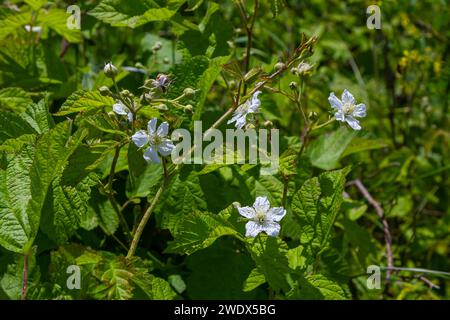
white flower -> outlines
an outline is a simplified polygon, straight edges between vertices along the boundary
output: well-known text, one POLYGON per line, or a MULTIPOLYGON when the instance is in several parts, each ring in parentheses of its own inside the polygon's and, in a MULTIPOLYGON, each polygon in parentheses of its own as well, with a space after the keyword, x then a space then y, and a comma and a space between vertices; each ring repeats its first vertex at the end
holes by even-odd
POLYGON ((158 119, 154 118, 148 122, 148 128, 147 133, 144 129, 137 132, 132 136, 132 140, 137 147, 141 148, 148 144, 149 145, 144 152, 144 159, 148 162, 161 163, 160 155, 164 157, 170 155, 174 146, 171 140, 167 138, 169 127, 168 123, 164 122, 156 129, 157 120, 158 119))
POLYGON ((274 237, 278 236, 280 230, 280 226, 278 222, 285 216, 286 210, 282 207, 278 207, 270 208, 270 204, 267 197, 257 197, 252 207, 238 207, 238 210, 241 215, 249 219, 246 225, 246 237, 256 237, 260 232, 264 232, 268 235, 274 237))
POLYGON ((258 100, 258 96, 261 92, 262 91, 258 91, 253 94, 253 95, 251 99, 249 99, 238 107, 233 114, 233 117, 226 123, 230 124, 234 122, 235 122, 235 124, 236 128, 241 129, 245 126, 246 122, 246 118, 248 114, 252 113, 256 113, 259 111, 259 107, 261 103, 259 99, 258 100))
POLYGON ((335 109, 335 116, 337 120, 342 122, 346 122, 355 130, 360 130, 361 128, 358 121, 355 117, 366 117, 366 108, 365 104, 359 104, 355 105, 355 99, 351 93, 345 88, 340 101, 332 91, 328 99, 333 109, 335 109))
POLYGON ((292 73, 299 75, 303 75, 307 74, 311 70, 313 66, 306 62, 300 62, 298 66, 296 68, 292 68, 292 73))
POLYGON ((129 122, 132 122, 133 120, 133 115, 129 108, 125 106, 122 102, 118 101, 117 103, 113 105, 113 110, 116 114, 120 115, 124 115, 127 116, 129 122))

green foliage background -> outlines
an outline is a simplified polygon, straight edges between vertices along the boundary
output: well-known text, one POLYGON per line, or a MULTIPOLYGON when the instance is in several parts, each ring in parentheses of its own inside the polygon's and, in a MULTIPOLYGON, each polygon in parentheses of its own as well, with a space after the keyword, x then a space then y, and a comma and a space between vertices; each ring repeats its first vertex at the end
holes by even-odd
MULTIPOLYGON (((289 72, 274 80, 262 95, 261 118, 280 129, 281 147, 280 172, 272 176, 260 175, 259 166, 186 165, 173 176, 152 213, 134 257, 126 257, 132 234, 163 181, 162 166, 144 163, 142 152, 129 142, 126 125, 110 111, 116 100, 97 91, 102 85, 114 89, 113 81, 103 73, 104 64, 111 61, 121 70, 116 79, 119 87, 130 91, 138 100, 144 80, 168 72, 173 82, 164 97, 173 101, 189 86, 197 92, 182 103, 192 105, 193 111, 170 103, 167 111, 149 102, 138 113, 142 129, 151 117, 167 120, 172 128, 192 129, 194 120, 202 120, 204 129, 213 124, 233 103, 232 98, 245 73, 245 55, 248 39, 236 1, 170 0, 117 0, 85 1, 7 0, 0 7, 0 299, 162 299, 449 299, 449 258, 450 217, 449 200, 449 91, 449 1, 342 1, 338 0, 284 1, 260 1, 254 25, 249 68, 261 68, 260 80, 273 72, 275 63, 286 60, 305 38, 318 37, 307 60, 314 67, 310 75, 301 79, 289 72), (319 123, 327 122, 331 111, 327 98, 332 91, 339 95, 346 88, 368 107, 368 116, 360 121, 364 130, 357 132, 338 122, 313 132, 299 160, 295 157, 302 149, 301 134, 305 124, 296 106, 276 89, 288 92, 291 81, 300 82, 304 109, 317 113, 319 123), (260 194, 268 197, 272 206, 285 205, 288 214, 281 222, 281 236, 273 239, 263 234, 246 240, 244 226, 232 204, 251 205, 260 194), (388 281, 382 272, 382 288, 374 291, 366 287, 368 265, 387 266, 386 245, 382 222, 368 199, 351 183, 358 178, 383 209, 392 239, 393 258, 395 267, 427 269, 420 272, 394 271, 388 281), (382 30, 372 30, 366 27, 367 6, 379 4, 382 15, 382 30), (71 3, 81 7, 81 30, 67 28, 67 8, 71 3), (71 290, 66 286, 68 265, 81 266, 81 289, 71 290), (26 295, 22 293, 24 268, 29 276, 26 295), (27 31, 25 25, 42 27, 39 32, 27 31), (162 43, 161 51, 151 50, 156 41, 162 43), (122 142, 116 161, 113 165, 118 142, 122 142), (424 277, 436 285, 432 289, 424 277)), ((244 11, 253 15, 254 1, 244 1, 244 11)))

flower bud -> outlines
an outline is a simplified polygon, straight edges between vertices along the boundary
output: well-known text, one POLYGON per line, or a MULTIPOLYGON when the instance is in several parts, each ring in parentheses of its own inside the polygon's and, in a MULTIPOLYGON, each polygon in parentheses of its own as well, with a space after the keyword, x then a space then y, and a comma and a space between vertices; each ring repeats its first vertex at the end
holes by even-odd
POLYGON ((238 202, 233 202, 232 204, 235 209, 237 209, 241 207, 241 204, 238 202))
POLYGON ((166 57, 163 58, 163 63, 165 64, 169 64, 170 63, 170 59, 166 57))
POLYGON ((297 90, 298 88, 298 83, 294 81, 290 82, 289 86, 291 90, 297 90))
POLYGON ((160 105, 156 105, 155 108, 156 109, 160 111, 165 111, 169 110, 166 104, 158 104, 160 105))
POLYGON ((105 65, 104 70, 105 75, 110 78, 114 78, 118 73, 118 69, 110 62, 105 65))
POLYGON ((195 94, 195 90, 191 88, 185 88, 183 92, 183 94, 186 98, 190 98, 194 96, 195 94))
POLYGON ((99 91, 102 96, 108 96, 112 94, 110 90, 107 86, 103 86, 98 89, 99 91))
POLYGON ((184 107, 184 111, 187 113, 192 113, 194 109, 195 108, 191 105, 189 104, 185 106, 184 107))
POLYGON ((279 62, 275 64, 274 67, 276 70, 281 70, 286 68, 286 65, 284 64, 285 63, 279 62))
POLYGON ((159 51, 162 47, 162 43, 158 41, 159 42, 157 42, 152 46, 152 50, 155 51, 159 51))
POLYGON ((309 113, 308 118, 312 121, 314 122, 318 120, 318 114, 315 112, 313 111, 309 113))
POLYGON ((265 127, 269 128, 273 127, 273 123, 269 120, 267 121, 265 121, 263 125, 265 127))

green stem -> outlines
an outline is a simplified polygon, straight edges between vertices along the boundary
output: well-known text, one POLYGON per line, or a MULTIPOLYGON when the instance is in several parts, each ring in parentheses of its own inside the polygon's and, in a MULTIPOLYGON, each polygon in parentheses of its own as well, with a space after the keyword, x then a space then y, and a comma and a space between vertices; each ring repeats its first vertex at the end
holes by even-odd
POLYGON ((139 242, 145 227, 153 211, 163 192, 165 188, 165 181, 164 181, 161 186, 158 190, 150 205, 144 214, 144 215, 137 228, 127 255, 126 258, 129 259, 133 257, 136 251, 139 242))
POLYGON ((336 119, 337 118, 333 117, 332 118, 328 120, 328 121, 324 123, 319 125, 315 125, 311 130, 312 131, 319 129, 326 126, 327 125, 335 121, 336 119))

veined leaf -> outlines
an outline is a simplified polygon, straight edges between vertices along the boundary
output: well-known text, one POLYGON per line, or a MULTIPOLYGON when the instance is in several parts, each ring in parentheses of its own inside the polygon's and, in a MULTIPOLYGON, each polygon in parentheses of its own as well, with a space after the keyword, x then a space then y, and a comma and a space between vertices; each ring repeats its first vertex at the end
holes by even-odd
POLYGON ((349 171, 349 167, 341 170, 326 172, 317 177, 307 180, 297 193, 294 196, 292 202, 292 211, 297 218, 301 229, 301 236, 300 241, 304 244, 309 245, 313 252, 325 246, 329 238, 331 230, 342 203, 342 193, 345 181, 345 177, 349 171))
POLYGON ((20 88, 10 87, 12 88, 5 88, 0 90, 0 105, 2 108, 10 110, 16 113, 22 113, 28 105, 33 102, 27 92, 20 88))
POLYGON ((338 162, 345 150, 352 140, 358 133, 343 126, 339 129, 329 134, 325 134, 319 137, 308 149, 308 154, 310 155, 311 163, 315 166, 322 169, 328 170, 336 168, 338 166, 338 162))
POLYGON ((104 22, 116 27, 126 27, 135 28, 153 21, 165 21, 170 19, 176 12, 182 3, 180 1, 176 6, 168 7, 159 7, 155 1, 149 0, 136 1, 132 2, 128 0, 102 0, 94 9, 89 12, 89 14, 104 22))
POLYGON ((175 253, 191 254, 196 251, 208 247, 218 238, 227 235, 238 236, 237 230, 225 218, 220 215, 204 212, 195 211, 190 214, 182 218, 182 219, 177 226, 174 236, 175 240, 170 243, 165 252, 175 253))
POLYGON ((81 90, 74 93, 65 101, 60 110, 56 115, 61 116, 84 111, 89 111, 106 107, 110 107, 114 104, 114 100, 110 97, 106 97, 101 95, 98 91, 85 91, 81 90))

